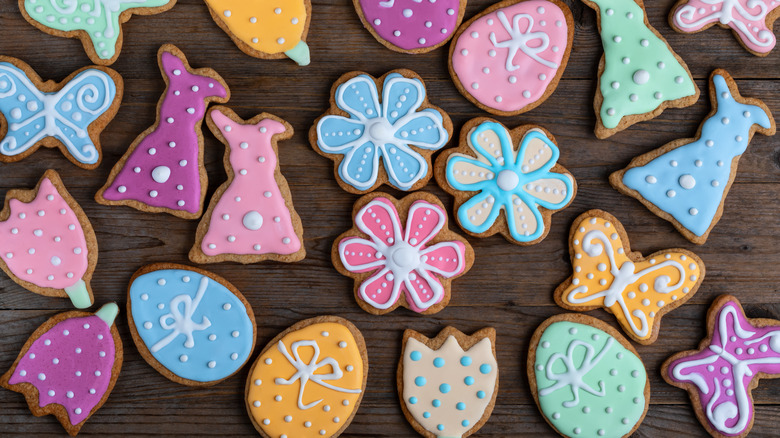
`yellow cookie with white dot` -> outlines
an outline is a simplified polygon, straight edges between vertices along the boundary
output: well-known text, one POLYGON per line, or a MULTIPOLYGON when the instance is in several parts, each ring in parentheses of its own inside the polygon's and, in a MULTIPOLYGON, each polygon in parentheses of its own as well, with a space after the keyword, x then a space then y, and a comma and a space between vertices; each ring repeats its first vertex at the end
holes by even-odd
POLYGON ((248 413, 256 429, 265 437, 281 438, 336 437, 344 431, 354 417, 365 390, 368 370, 368 359, 364 340, 358 329, 346 319, 330 316, 323 316, 299 322, 281 333, 268 344, 253 365, 246 385, 245 398, 248 413))
POLYGON ((310 21, 311 9, 310 0, 205 0, 215 21, 233 40, 242 51, 251 56, 264 59, 277 59, 287 56, 301 65, 308 65, 310 61, 310 54, 308 46, 305 41, 310 21))

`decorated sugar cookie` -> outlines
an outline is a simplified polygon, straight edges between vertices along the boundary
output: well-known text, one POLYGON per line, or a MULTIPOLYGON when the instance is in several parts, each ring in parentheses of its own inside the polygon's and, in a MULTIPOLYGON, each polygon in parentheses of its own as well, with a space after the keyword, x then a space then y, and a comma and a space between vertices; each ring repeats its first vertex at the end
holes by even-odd
POLYGON ((439 312, 450 302, 451 281, 467 272, 473 264, 474 254, 472 247, 463 237, 449 230, 446 211, 438 198, 425 192, 418 192, 398 200, 384 193, 376 192, 358 199, 353 209, 354 227, 337 238, 333 245, 332 254, 333 264, 340 273, 355 279, 354 294, 359 305, 367 312, 380 315, 388 313, 401 306, 422 314, 431 314, 439 312))
POLYGON ((207 177, 203 162, 203 138, 201 126, 208 104, 212 102, 225 103, 229 98, 230 92, 222 78, 210 68, 192 69, 181 51, 173 45, 167 44, 161 47, 158 53, 158 62, 167 87, 157 106, 157 119, 154 125, 138 136, 112 170, 106 183, 95 196, 97 202, 106 205, 125 205, 147 212, 163 212, 187 219, 195 219, 201 216, 207 185, 207 177))
POLYGON ((25 343, 10 370, 0 377, 0 386, 24 395, 30 410, 35 416, 54 415, 71 436, 76 436, 86 422, 106 401, 118 378, 123 360, 123 349, 121 339, 114 323, 119 310, 117 304, 109 303, 100 308, 96 313, 73 311, 55 315, 38 328, 25 343))
POLYGON ((303 245, 301 220, 293 207, 290 190, 279 169, 277 141, 291 138, 294 130, 288 123, 272 115, 263 113, 245 122, 227 107, 215 107, 209 114, 207 123, 213 134, 227 145, 224 161, 228 181, 218 188, 198 228, 195 244, 190 252, 190 259, 197 263, 208 263, 226 261, 249 263, 270 260, 290 262, 302 260, 306 254, 303 245))
POLYGON ((288 57, 302 66, 310 64, 310 51, 305 41, 308 32, 311 16, 311 0, 205 0, 212 17, 222 30, 226 32, 240 49, 248 55, 263 59, 279 59, 288 57))
POLYGON ((400 52, 416 54, 428 52, 444 45, 452 36, 462 21, 467 0, 440 0, 436 1, 400 0, 353 0, 355 8, 365 28, 381 43, 389 49, 400 52))
POLYGON ((655 342, 658 336, 662 316, 686 302, 696 293, 705 275, 705 266, 698 256, 684 249, 671 249, 659 251, 645 257, 639 253, 631 251, 627 235, 621 223, 613 216, 601 210, 591 210, 582 214, 574 221, 570 233, 569 248, 574 274, 555 290, 556 303, 566 309, 580 312, 603 308, 614 315, 626 334, 634 341, 646 345, 655 342))
POLYGON ((397 372, 398 391, 402 399, 401 406, 407 419, 418 432, 425 437, 465 437, 476 433, 488 420, 494 407, 498 390, 498 367, 495 350, 496 333, 494 328, 482 329, 469 336, 452 327, 447 327, 432 340, 413 330, 404 330, 402 353, 397 372))
POLYGON ((613 328, 600 320, 581 314, 562 314, 549 318, 538 327, 531 340, 527 365, 528 380, 535 400, 547 423, 564 437, 600 437, 615 438, 631 436, 641 424, 649 406, 650 396, 650 386, 644 364, 631 344, 613 328))
POLYGON ((709 309, 707 320, 708 337, 701 341, 698 349, 677 353, 664 362, 661 373, 667 383, 688 391, 694 411, 704 428, 715 438, 747 437, 753 425, 755 414, 752 392, 762 378, 780 378, 780 321, 766 318, 751 319, 747 318, 739 300, 731 295, 722 295, 716 299, 709 309))
POLYGON ((442 188, 455 196, 455 210, 458 223, 467 233, 480 237, 485 237, 500 233, 513 243, 521 245, 532 245, 544 239, 549 231, 552 213, 567 207, 573 201, 577 188, 576 182, 569 171, 557 163, 560 153, 552 135, 543 128, 533 125, 524 125, 510 131, 501 124, 491 119, 478 118, 467 122, 461 131, 460 147, 446 150, 437 158, 436 173, 437 180, 442 188))
POLYGON ((685 63, 672 49, 658 31, 649 24, 642 0, 582 0, 586 4, 598 12, 598 25, 604 52, 599 68, 599 82, 594 104, 597 120, 595 131, 597 137, 603 139, 623 130, 636 123, 654 118, 667 108, 679 108, 692 105, 698 100, 699 91, 685 63))
POLYGON ((236 373, 248 360, 253 350, 257 331, 252 308, 240 292, 231 284, 221 277, 200 269, 169 263, 160 263, 142 267, 133 275, 128 290, 128 318, 133 339, 142 357, 153 367, 164 376, 175 382, 190 386, 208 386, 218 383, 236 373))
POLYGON ((716 24, 724 28, 730 28, 744 48, 756 56, 767 56, 776 44, 776 39, 772 29, 774 22, 780 15, 780 1, 774 0, 678 0, 669 16, 669 24, 677 31, 683 33, 697 33, 707 29, 716 24))
POLYGON ((0 215, 0 267, 19 285, 39 295, 55 297, 69 297, 74 306, 81 309, 90 307, 94 301, 90 283, 97 261, 98 248, 94 230, 84 212, 68 192, 56 171, 47 170, 34 190, 10 190, 6 196, 5 206, 0 215))
POLYGON ((567 64, 572 46, 574 31, 574 21, 569 7, 559 0, 505 0, 491 6, 470 20, 459 29, 450 48, 449 69, 455 85, 464 96, 483 110, 499 115, 517 115, 531 110, 544 102, 555 90, 567 64))
POLYGON ((669 221, 689 240, 698 244, 703 244, 722 215, 725 199, 734 180, 739 159, 747 148, 755 132, 765 135, 774 135, 776 131, 775 122, 768 107, 761 100, 741 97, 734 81, 726 71, 719 69, 713 72, 710 78, 710 96, 713 109, 700 127, 696 138, 675 140, 656 150, 634 158, 627 168, 614 173, 610 176, 610 182, 618 191, 637 199, 657 215, 669 221))
POLYGON ((100 164, 101 158, 100 134, 113 118, 118 110, 123 94, 123 79, 117 72, 105 67, 85 67, 73 73, 61 82, 44 81, 24 62, 15 58, 0 56, 0 143, 0 162, 17 162, 31 155, 40 147, 58 148, 71 162, 84 169, 94 169, 100 164))
POLYGON ((22 14, 29 23, 44 32, 54 36, 80 39, 88 56, 93 63, 100 65, 110 65, 116 61, 121 51, 123 39, 122 25, 130 19, 132 15, 152 15, 167 11, 175 5, 176 0, 18 0, 22 14))
POLYGON ((352 72, 344 75, 333 85, 330 110, 316 120, 309 133, 310 141, 316 152, 334 161, 336 178, 340 186, 350 193, 363 194, 371 191, 386 183, 401 190, 410 191, 422 188, 430 179, 431 155, 446 145, 452 134, 452 124, 448 114, 428 102, 426 89, 422 80, 415 72, 401 69, 393 71, 378 79, 361 72, 352 72))
POLYGON ((368 371, 368 361, 365 343, 360 331, 349 321, 335 316, 321 316, 297 323, 280 334, 267 345, 250 370, 245 392, 245 402, 250 419, 260 434, 265 438, 286 437, 295 438, 337 437, 349 426, 361 402, 366 386, 368 371))

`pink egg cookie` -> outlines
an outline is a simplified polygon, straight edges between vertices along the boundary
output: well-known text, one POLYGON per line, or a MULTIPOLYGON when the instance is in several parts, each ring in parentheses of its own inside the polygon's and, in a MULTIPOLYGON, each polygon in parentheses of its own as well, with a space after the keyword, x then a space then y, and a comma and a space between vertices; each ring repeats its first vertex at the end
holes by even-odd
POLYGON ((499 115, 516 115, 529 111, 544 102, 556 88, 566 66, 572 46, 574 27, 571 10, 559 0, 506 0, 488 8, 467 22, 458 30, 450 47, 449 70, 457 88, 466 98, 485 111, 499 115))

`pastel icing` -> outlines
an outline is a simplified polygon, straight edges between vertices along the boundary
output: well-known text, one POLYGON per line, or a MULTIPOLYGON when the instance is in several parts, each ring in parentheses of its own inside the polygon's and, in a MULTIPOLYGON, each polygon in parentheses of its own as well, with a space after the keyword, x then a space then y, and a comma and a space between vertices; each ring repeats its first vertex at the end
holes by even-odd
POLYGON ((72 317, 59 322, 36 339, 18 362, 9 380, 9 384, 29 383, 37 389, 38 406, 43 407, 52 404, 58 404, 65 408, 71 425, 76 425, 84 421, 101 402, 110 387, 117 349, 122 347, 115 344, 111 329, 118 307, 113 303, 105 306, 94 315, 83 317, 72 317))
POLYGON ((11 273, 22 281, 31 283, 38 287, 64 290, 71 298, 77 308, 88 308, 92 303, 87 284, 83 278, 89 268, 89 246, 83 228, 76 214, 51 180, 45 175, 40 183, 35 197, 29 204, 13 198, 8 201, 9 214, 8 219, 0 223, 0 257, 11 273))
POLYGON ((599 12, 599 28, 604 49, 604 69, 599 80, 599 91, 604 100, 598 110, 601 122, 606 129, 615 129, 624 117, 652 112, 666 103, 694 95, 698 92, 690 74, 678 59, 666 41, 657 35, 652 27, 647 24, 645 10, 634 0, 589 0, 585 3, 592 6, 599 12))
POLYGON ((380 168, 380 158, 389 183, 400 190, 409 190, 420 181, 429 178, 429 152, 424 156, 417 150, 435 151, 441 149, 449 140, 449 133, 444 125, 444 116, 440 110, 431 108, 419 109, 426 99, 426 91, 421 79, 405 77, 398 73, 390 73, 384 80, 381 100, 373 77, 363 74, 355 77, 339 85, 334 96, 335 105, 338 110, 347 113, 348 117, 332 114, 323 116, 316 124, 317 148, 325 153, 339 156, 338 175, 342 181, 360 191, 367 191, 377 184, 380 168))
POLYGON ((62 143, 74 162, 90 165, 96 165, 100 159, 99 147, 90 132, 90 126, 105 115, 112 107, 117 95, 117 85, 109 74, 101 70, 92 68, 81 71, 58 91, 46 93, 40 91, 23 70, 9 62, 0 62, 0 111, 5 119, 7 130, 5 136, 0 142, 0 154, 9 157, 20 155, 33 149, 45 139, 51 137, 62 143))
POLYGON ((271 142, 273 136, 287 131, 285 125, 268 117, 255 124, 236 123, 220 111, 214 110, 209 115, 228 143, 230 164, 233 178, 229 186, 222 195, 213 210, 207 232, 202 240, 201 249, 208 257, 223 254, 255 255, 262 254, 293 254, 301 249, 301 241, 293 225, 290 211, 275 178, 278 160, 271 142))
POLYGON ((467 141, 470 154, 454 153, 447 158, 445 173, 447 185, 460 192, 478 192, 456 210, 458 222, 466 230, 474 234, 484 233, 494 226, 503 211, 502 220, 506 222, 510 238, 519 243, 531 242, 543 237, 547 232, 540 208, 548 210, 560 210, 570 204, 574 196, 576 183, 568 171, 552 171, 560 155, 558 147, 539 129, 531 129, 523 137, 517 147, 513 144, 509 131, 500 123, 489 121, 478 125, 468 134, 467 141))
MULTIPOLYGON (((121 24, 128 20, 122 16, 136 8, 157 8, 168 5, 172 7, 175 0, 24 0, 23 4, 26 14, 40 25, 52 29, 65 32, 82 31, 87 34, 99 59, 108 60, 114 58, 121 48, 122 40, 122 33, 121 24)), ((142 12, 147 16, 149 11, 142 12)))
POLYGON ((480 16, 470 24, 459 36, 452 51, 451 64, 456 83, 460 83, 462 91, 485 107, 503 112, 518 112, 542 99, 552 84, 562 74, 559 70, 570 52, 568 23, 566 15, 559 4, 544 0, 521 1, 480 16))
POLYGON ((705 29, 715 24, 730 28, 745 46, 751 51, 761 54, 767 54, 776 46, 776 40, 767 18, 774 15, 774 10, 780 6, 780 1, 776 0, 688 0, 679 4, 670 17, 673 24, 677 30, 686 33, 694 33, 705 29))
POLYGON ((435 350, 414 338, 409 338, 404 346, 402 374, 403 384, 402 402, 415 421, 427 431, 437 437, 461 437, 471 430, 481 420, 492 401, 497 388, 498 366, 494 356, 492 343, 489 338, 483 338, 464 351, 454 336, 449 336, 439 348, 435 350))
POLYGON ((665 250, 654 253, 650 258, 633 261, 627 256, 632 252, 627 242, 622 242, 623 226, 614 218, 603 212, 592 216, 584 215, 573 225, 570 243, 573 272, 571 282, 559 288, 560 299, 567 309, 583 311, 601 306, 614 315, 625 332, 635 340, 652 342, 657 335, 656 326, 667 306, 677 306, 679 300, 687 301, 695 292, 703 279, 703 264, 699 258, 687 252, 665 250))
POLYGON ((102 191, 102 198, 108 201, 136 201, 149 206, 183 212, 194 215, 201 211, 202 203, 205 193, 201 185, 201 174, 203 166, 201 159, 202 138, 198 135, 208 102, 214 99, 225 101, 229 93, 215 72, 209 69, 207 75, 192 73, 185 59, 167 51, 160 54, 161 68, 169 84, 158 108, 157 127, 150 133, 144 134, 136 140, 123 166, 102 191))
POLYGON ((254 424, 268 437, 286 436, 300 438, 329 437, 337 435, 350 421, 362 397, 365 374, 368 370, 364 363, 361 350, 354 336, 346 326, 335 322, 313 323, 286 334, 277 342, 268 346, 255 362, 247 383, 246 403, 254 424))
POLYGON ((715 218, 725 199, 726 190, 731 186, 733 169, 738 164, 734 159, 741 156, 748 147, 753 124, 769 130, 773 125, 772 117, 761 107, 742 103, 734 98, 724 77, 714 74, 711 85, 715 91, 717 112, 702 123, 699 139, 664 153, 643 166, 627 169, 621 182, 661 210, 669 214, 682 226, 697 236, 705 235, 716 222, 715 218))
POLYGON ((669 363, 667 380, 677 386, 684 386, 699 399, 700 420, 708 422, 711 428, 724 436, 746 436, 752 426, 755 412, 751 392, 752 385, 758 376, 769 378, 780 377, 780 321, 770 321, 770 325, 758 328, 747 319, 739 302, 735 300, 728 300, 718 309, 714 325, 709 333, 711 339, 706 346, 669 363))
POLYGON ((137 333, 154 359, 169 371, 179 377, 196 382, 209 382, 222 380, 239 370, 249 358, 254 346, 254 336, 256 329, 243 302, 226 287, 213 279, 194 271, 179 269, 162 269, 143 274, 134 279, 129 290, 132 317, 137 333))
POLYGON ((377 197, 360 209, 353 221, 357 228, 369 237, 346 237, 338 243, 338 253, 341 261, 347 271, 354 273, 372 272, 371 276, 362 281, 358 289, 359 298, 378 310, 391 310, 395 307, 403 292, 406 305, 412 310, 419 313, 442 301, 445 296, 445 289, 439 278, 452 278, 464 273, 466 266, 466 248, 464 243, 456 240, 439 242, 429 246, 429 242, 436 237, 446 224, 447 215, 442 207, 423 200, 414 201, 409 208, 405 227, 403 227, 395 206, 388 198, 377 197))
POLYGON ((648 381, 646 371, 640 358, 609 334, 592 326, 563 320, 551 323, 543 332, 536 347, 536 354, 533 366, 540 409, 550 424, 563 435, 569 437, 626 437, 643 418, 646 405, 644 392, 648 381))
POLYGON ((369 0, 360 0, 359 4, 366 24, 370 26, 379 37, 403 50, 416 50, 434 47, 445 42, 451 37, 458 25, 461 6, 460 0, 439 0, 434 2, 409 0, 389 0, 385 1, 369 0))
POLYGON ((273 55, 283 53, 301 65, 308 65, 310 60, 309 49, 307 44, 303 40, 308 18, 307 7, 309 0, 206 0, 215 20, 221 21, 230 33, 232 38, 236 39, 254 50, 273 55))

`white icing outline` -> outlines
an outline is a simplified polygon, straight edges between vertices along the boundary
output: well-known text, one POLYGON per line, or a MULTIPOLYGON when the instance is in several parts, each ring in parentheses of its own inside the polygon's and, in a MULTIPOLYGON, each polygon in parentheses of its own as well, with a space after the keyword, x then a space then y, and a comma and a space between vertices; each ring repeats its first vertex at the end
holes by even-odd
POLYGON ((689 4, 680 7, 674 14, 674 24, 681 29, 688 30, 695 29, 715 21, 723 25, 729 26, 734 25, 741 33, 740 38, 743 36, 758 47, 771 47, 775 39, 771 30, 762 29, 754 36, 749 27, 740 18, 747 21, 759 21, 764 22, 766 16, 770 10, 764 2, 759 0, 748 0, 747 5, 750 9, 759 7, 759 12, 754 15, 749 12, 736 0, 699 0, 705 4, 714 6, 722 5, 720 10, 704 16, 696 21, 687 23, 681 20, 693 20, 699 8, 689 4), (734 11, 740 16, 736 19, 734 11), (758 40, 762 37, 766 39, 758 40))
POLYGON ((599 380, 599 391, 597 391, 584 382, 583 377, 597 365, 615 342, 614 338, 609 337, 599 353, 594 358, 594 348, 591 344, 578 340, 574 340, 568 345, 566 356, 560 353, 556 353, 550 356, 546 364, 545 375, 548 380, 557 382, 550 387, 539 390, 539 396, 546 396, 566 386, 571 386, 571 391, 574 399, 562 403, 564 407, 570 408, 579 405, 579 389, 583 390, 595 396, 602 397, 606 395, 604 380, 599 380), (574 365, 574 351, 579 345, 586 348, 585 355, 579 368, 574 365), (555 362, 560 359, 566 368, 566 372, 559 374, 553 372, 552 369, 555 362))
POLYGON ((209 319, 205 316, 202 317, 201 323, 195 323, 191 318, 199 305, 208 286, 208 277, 203 276, 201 280, 194 299, 189 295, 185 294, 179 295, 173 298, 169 304, 170 312, 160 317, 159 321, 161 327, 165 330, 172 330, 172 332, 152 346, 150 350, 153 354, 170 344, 179 334, 184 334, 187 338, 184 344, 185 348, 194 348, 195 345, 193 335, 194 330, 201 331, 211 326, 209 319), (184 302, 184 315, 179 310, 179 305, 184 302), (168 319, 173 319, 173 323, 169 324, 168 319))

